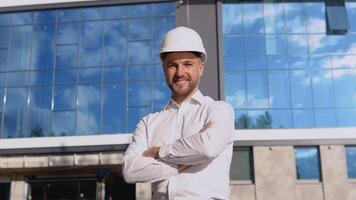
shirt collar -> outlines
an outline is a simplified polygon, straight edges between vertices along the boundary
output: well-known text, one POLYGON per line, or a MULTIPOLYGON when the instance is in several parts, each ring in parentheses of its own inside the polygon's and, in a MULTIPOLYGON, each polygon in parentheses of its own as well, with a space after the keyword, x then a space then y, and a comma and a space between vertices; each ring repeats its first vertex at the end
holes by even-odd
MULTIPOLYGON (((203 105, 204 97, 200 91, 201 90, 197 90, 193 95, 189 101, 193 101, 196 102, 201 105, 202 103, 203 105)), ((171 98, 164 107, 164 110, 168 108, 170 107, 168 106, 172 106, 179 107, 175 101, 171 98)))

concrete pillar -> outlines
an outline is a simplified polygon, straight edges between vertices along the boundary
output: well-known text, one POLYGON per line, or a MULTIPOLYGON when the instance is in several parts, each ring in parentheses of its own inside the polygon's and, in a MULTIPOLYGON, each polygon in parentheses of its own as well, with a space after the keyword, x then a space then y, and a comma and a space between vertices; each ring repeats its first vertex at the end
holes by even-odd
POLYGON ((320 149, 321 167, 324 191, 325 200, 348 200, 349 192, 349 186, 347 178, 346 165, 345 150, 343 145, 320 145, 320 149))
POLYGON ((296 182, 295 162, 294 157, 294 148, 291 146, 255 146, 253 149, 255 172, 256 200, 295 200, 296 198, 295 188, 296 182))
POLYGON ((25 200, 26 198, 25 194, 26 192, 27 187, 27 183, 25 182, 24 177, 17 177, 11 180, 10 198, 10 200, 25 200))
POLYGON ((151 188, 151 184, 149 183, 136 183, 136 199, 143 200, 151 200, 152 195, 151 188))

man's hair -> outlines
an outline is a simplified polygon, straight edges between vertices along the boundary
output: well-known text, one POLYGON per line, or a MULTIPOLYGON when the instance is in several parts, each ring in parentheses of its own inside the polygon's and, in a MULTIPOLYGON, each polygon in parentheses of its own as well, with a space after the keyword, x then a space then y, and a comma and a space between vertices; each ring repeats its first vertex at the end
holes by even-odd
MULTIPOLYGON (((193 51, 189 51, 192 53, 197 57, 201 59, 202 61, 203 59, 203 54, 199 52, 193 51)), ((162 60, 165 60, 166 56, 170 53, 175 53, 173 52, 166 52, 164 53, 163 53, 160 55, 162 60)))

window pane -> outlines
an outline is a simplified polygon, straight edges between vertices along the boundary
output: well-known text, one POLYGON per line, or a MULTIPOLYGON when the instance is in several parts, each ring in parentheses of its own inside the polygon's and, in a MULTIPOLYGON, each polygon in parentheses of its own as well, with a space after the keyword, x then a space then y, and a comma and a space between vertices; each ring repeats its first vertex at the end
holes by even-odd
POLYGON ((5 71, 7 67, 7 59, 8 51, 6 50, 0 49, 0 71, 5 71))
POLYGON ((26 122, 27 100, 27 89, 25 88, 9 88, 7 89, 6 98, 6 103, 4 117, 4 128, 3 137, 6 138, 12 138, 25 137, 26 130, 25 127, 26 122))
POLYGON ((77 125, 77 134, 81 135, 83 134, 87 135, 88 134, 92 134, 97 133, 100 129, 100 103, 101 97, 100 93, 101 93, 100 85, 81 85, 79 86, 78 87, 78 102, 77 125))
POLYGON ((232 4, 224 3, 222 7, 223 11, 223 21, 224 19, 223 26, 223 33, 226 34, 242 33, 243 32, 242 19, 242 9, 240 4, 232 4))
POLYGON ((34 71, 30 72, 30 85, 51 85, 52 83, 52 71, 46 70, 44 71, 34 71))
POLYGON ((356 126, 356 109, 337 109, 336 112, 337 121, 337 125, 340 127, 347 127, 356 126))
POLYGON ((284 4, 285 8, 286 21, 287 29, 288 33, 304 33, 306 32, 305 21, 304 8, 304 4, 300 3, 289 3, 289 2, 284 4))
POLYGON ((78 47, 75 45, 69 45, 67 46, 58 46, 56 52, 56 68, 72 68, 77 66, 78 52, 78 47))
POLYGON ((288 54, 293 55, 303 55, 308 53, 308 43, 307 36, 305 35, 288 35, 288 54))
POLYGON ((350 70, 334 70, 332 72, 333 74, 333 78, 335 98, 336 103, 335 101, 337 107, 349 107, 354 106, 356 105, 355 96, 354 98, 355 92, 355 88, 353 84, 353 80, 352 71, 350 70))
POLYGON ((147 4, 138 4, 134 5, 131 5, 127 6, 128 14, 129 17, 145 17, 150 15, 151 13, 151 5, 147 4))
POLYGON ((58 11, 58 21, 61 22, 62 22, 79 21, 80 19, 81 14, 80 9, 63 9, 58 11))
POLYGON ((9 28, 7 27, 0 27, 0 38, 3 38, 0 41, 0 48, 6 48, 8 47, 9 37, 9 28))
POLYGON ((330 53, 347 53, 350 47, 350 44, 347 36, 343 35, 330 35, 328 36, 329 42, 329 49, 330 53))
POLYGON ((29 117, 28 133, 30 137, 39 137, 48 136, 49 134, 49 126, 51 110, 51 88, 49 87, 37 87, 35 88, 31 88, 30 93, 29 117))
POLYGON ((32 47, 31 54, 32 52, 31 59, 31 67, 32 69, 41 68, 52 68, 54 63, 53 64, 54 56, 54 50, 55 30, 55 26, 50 24, 45 24, 43 25, 38 25, 34 26, 33 31, 32 47))
POLYGON ((98 7, 94 8, 87 7, 89 8, 82 8, 81 11, 82 16, 81 16, 83 20, 99 20, 101 19, 103 14, 102 13, 102 8, 98 7))
POLYGON ((262 33, 264 32, 263 19, 263 9, 262 4, 256 3, 250 3, 248 4, 243 4, 243 8, 244 18, 243 17, 244 29, 245 33, 262 33))
POLYGON ((228 72, 230 73, 225 73, 225 94, 227 102, 228 102, 235 108, 246 108, 247 104, 246 95, 246 75, 242 72, 228 72))
POLYGON ((331 71, 327 70, 320 70, 318 71, 312 71, 313 95, 314 107, 319 108, 323 108, 321 107, 328 108, 333 107, 334 103, 333 104, 333 99, 334 95, 332 89, 332 75, 331 71))
POLYGON ((97 66, 101 65, 102 59, 102 50, 103 30, 102 32, 103 26, 103 22, 99 22, 95 21, 97 22, 86 22, 82 23, 81 28, 81 33, 80 40, 81 44, 80 49, 80 66, 84 67, 87 66, 97 66))
POLYGON ((160 18, 154 18, 152 21, 152 30, 153 28, 152 37, 152 62, 155 63, 161 63, 159 57, 156 55, 159 55, 159 50, 161 46, 161 41, 163 40, 165 33, 169 31, 171 28, 175 26, 175 21, 176 21, 174 17, 162 17, 160 18))
POLYGON ((76 96, 76 90, 75 86, 56 86, 54 89, 54 109, 73 109, 75 108, 76 96))
POLYGON ((79 72, 79 81, 80 83, 97 82, 101 82, 101 68, 92 68, 88 69, 80 69, 79 72))
POLYGON ((34 18, 34 23, 54 23, 56 19, 56 11, 54 10, 46 10, 44 11, 40 11, 34 12, 33 16, 34 18))
POLYGON ((285 29, 284 17, 284 13, 283 4, 281 3, 265 3, 264 6, 264 17, 266 29, 266 33, 285 33, 286 27, 285 29))
POLYGON ((245 43, 245 54, 248 55, 264 55, 266 54, 266 50, 265 37, 263 36, 246 36, 244 37, 245 43))
POLYGON ((7 86, 11 87, 14 86, 23 86, 27 85, 28 81, 28 72, 10 72, 12 73, 7 73, 7 86))
POLYGON ((276 71, 272 72, 269 72, 268 76, 269 88, 269 99, 270 107, 273 108, 289 108, 290 106, 290 101, 289 84, 289 80, 288 73, 285 71, 276 71))
POLYGON ((310 128, 314 127, 314 115, 312 110, 294 110, 293 112, 293 116, 294 128, 310 128))
POLYGON ((129 82, 128 87, 128 105, 130 106, 134 105, 136 106, 141 105, 141 106, 145 105, 147 106, 151 104, 151 84, 148 83, 150 82, 129 82))
POLYGON ((116 20, 114 21, 108 21, 104 22, 104 58, 103 56, 104 65, 121 65, 126 63, 127 51, 127 41, 126 39, 127 35, 127 31, 126 24, 124 21, 116 20))
POLYGON ((143 40, 151 38, 151 27, 152 27, 149 19, 131 19, 133 20, 128 20, 128 39, 131 40, 143 40))
POLYGON ((75 135, 75 112, 73 111, 54 111, 52 117, 52 129, 51 134, 53 134, 55 136, 64 136, 75 135))
POLYGON ((241 148, 243 147, 234 149, 231 163, 230 172, 230 179, 233 180, 253 180, 253 168, 252 161, 253 163, 252 153, 252 149, 250 148, 241 148))
POLYGON ((126 68, 124 67, 110 67, 108 68, 104 68, 103 70, 104 82, 118 81, 122 81, 126 80, 126 68))
POLYGON ((12 27, 11 34, 10 46, 9 55, 9 70, 25 70, 29 68, 29 61, 30 43, 32 28, 31 26, 15 26, 17 27, 12 27))
POLYGON ((356 21, 352 19, 355 19, 356 17, 356 2, 348 1, 349 2, 345 2, 346 6, 347 12, 349 19, 348 21, 350 26, 350 31, 352 32, 356 32, 356 21))
POLYGON ((56 85, 61 84, 74 84, 76 83, 77 75, 77 70, 56 70, 55 73, 55 83, 56 85))
POLYGON ((126 93, 124 84, 107 84, 103 85, 103 117, 102 121, 103 123, 102 128, 102 132, 105 133, 125 133, 126 129, 125 128, 126 121, 125 123, 126 116, 125 101, 125 95, 126 93))
POLYGON ((229 56, 244 55, 244 37, 240 36, 225 36, 224 39, 224 54, 225 56, 229 56))
POLYGON ((352 146, 348 146, 350 147, 345 147, 346 153, 347 168, 348 178, 356 178, 356 147, 352 146))
POLYGON ((329 52, 328 43, 328 39, 326 35, 316 34, 314 35, 308 35, 309 51, 312 54, 320 54, 327 53, 329 52))
POLYGON ((249 108, 266 108, 268 105, 267 89, 266 74, 265 72, 247 72, 247 103, 249 108))
POLYGON ((62 24, 58 24, 57 33, 57 44, 74 44, 78 43, 79 33, 79 23, 64 23, 62 24))
POLYGON ((131 80, 151 80, 152 78, 152 66, 145 65, 143 66, 129 66, 128 69, 128 79, 131 80))
POLYGON ((324 128, 329 127, 336 127, 336 120, 335 111, 333 110, 324 110, 318 109, 316 110, 315 111, 315 119, 316 127, 324 128))
POLYGON ((11 19, 11 24, 14 25, 19 25, 32 24, 32 22, 33 16, 31 12, 20 12, 12 14, 11 19))
POLYGON ((251 128, 261 129, 265 129, 273 127, 272 126, 272 116, 270 111, 262 110, 251 110, 253 111, 248 111, 248 117, 250 122, 251 120, 251 128))
POLYGON ((297 175, 297 179, 314 179, 321 180, 320 167, 319 149, 316 147, 296 147, 295 150, 296 167, 297 175))
POLYGON ((311 95, 311 79, 310 72, 305 70, 299 70, 297 71, 292 71, 291 74, 291 90, 292 106, 295 108, 303 108, 310 107, 312 106, 311 95))
POLYGON ((266 38, 266 50, 268 55, 280 55, 287 54, 287 41, 285 36, 283 35, 267 35, 266 38))
POLYGON ((150 42, 129 42, 128 45, 128 61, 129 65, 144 64, 148 64, 151 62, 150 49, 150 42), (140 52, 140 54, 136 53, 139 52, 140 52))
POLYGON ((10 14, 2 13, 0 15, 0 25, 9 25, 10 23, 11 15, 10 14))
POLYGON ((162 3, 152 4, 152 15, 155 16, 164 16, 175 15, 175 11, 176 7, 175 4, 169 3, 171 2, 165 3, 166 2, 162 3))
POLYGON ((307 25, 306 23, 307 29, 307 31, 310 33, 324 33, 326 32, 325 13, 325 4, 322 2, 315 2, 311 3, 307 2, 309 3, 305 3, 306 14, 308 19, 307 20, 307 25))
POLYGON ((291 111, 289 110, 271 110, 271 114, 272 128, 292 128, 292 118, 291 111))

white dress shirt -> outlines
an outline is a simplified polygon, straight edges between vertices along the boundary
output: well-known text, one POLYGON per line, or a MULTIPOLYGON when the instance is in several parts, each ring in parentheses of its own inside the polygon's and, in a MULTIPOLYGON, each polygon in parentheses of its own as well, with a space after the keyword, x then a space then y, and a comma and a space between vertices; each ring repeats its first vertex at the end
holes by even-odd
POLYGON ((232 154, 233 144, 234 122, 234 113, 232 108, 228 103, 221 101, 215 101, 209 97, 202 95, 198 90, 190 100, 185 101, 178 105, 171 99, 163 109, 159 112, 150 114, 140 120, 134 132, 133 139, 124 155, 123 162, 123 176, 126 181, 130 183, 145 182, 152 182, 153 199, 172 200, 199 200, 222 199, 229 199, 229 172, 232 154), (150 157, 143 157, 142 153, 150 147, 161 147, 159 153, 159 159, 155 159, 150 157), (188 165, 192 165, 178 174, 177 164, 188 165), (200 131, 204 125, 211 121, 211 127, 200 133, 200 131))

